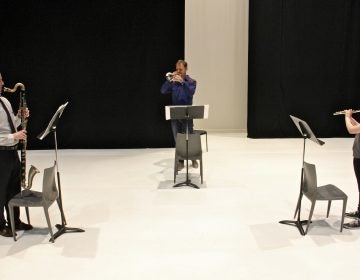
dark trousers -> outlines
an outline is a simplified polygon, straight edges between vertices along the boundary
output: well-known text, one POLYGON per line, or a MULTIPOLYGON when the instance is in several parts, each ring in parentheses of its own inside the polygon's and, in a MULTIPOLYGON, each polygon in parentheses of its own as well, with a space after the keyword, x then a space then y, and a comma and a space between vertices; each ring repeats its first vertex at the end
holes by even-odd
MULTIPOLYGON (((4 227, 6 223, 4 213, 4 208, 6 208, 7 216, 7 221, 10 222, 10 217, 9 213, 8 204, 9 200, 15 195, 21 191, 20 180, 20 163, 18 154, 16 150, 0 150, 0 227, 4 227)), ((20 212, 18 207, 14 207, 14 212, 15 222, 19 221, 20 212)))
POLYGON ((358 187, 359 192, 359 196, 358 211, 360 211, 360 158, 354 158, 353 161, 354 171, 356 176, 358 187))

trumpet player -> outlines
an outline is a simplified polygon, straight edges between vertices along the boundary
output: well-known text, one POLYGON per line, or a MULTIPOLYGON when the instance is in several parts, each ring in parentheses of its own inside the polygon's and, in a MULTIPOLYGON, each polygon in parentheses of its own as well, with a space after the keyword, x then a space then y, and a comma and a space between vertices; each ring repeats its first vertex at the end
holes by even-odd
MULTIPOLYGON (((163 94, 171 93, 172 97, 172 105, 192 105, 193 101, 193 97, 195 93, 197 82, 188 75, 187 74, 188 65, 186 61, 182 60, 178 60, 176 63, 176 69, 174 72, 166 74, 167 79, 163 84, 160 91, 163 94)), ((171 120, 172 131, 175 142, 177 133, 185 133, 186 127, 186 120, 171 120)), ((184 161, 180 161, 178 165, 178 172, 184 168, 184 161)), ((191 120, 188 125, 189 125, 189 132, 192 133, 193 131, 193 121, 191 120)), ((192 160, 192 165, 194 168, 198 168, 198 164, 196 160, 192 160)))
POLYGON ((360 228, 360 124, 352 116, 353 110, 345 110, 345 124, 347 129, 350 134, 355 134, 355 137, 353 145, 353 164, 355 175, 357 180, 359 195, 358 208, 355 212, 346 213, 345 216, 349 218, 354 218, 354 221, 344 224, 344 227, 350 229, 360 228))
MULTIPOLYGON (((8 201, 15 195, 21 191, 20 182, 20 163, 17 151, 17 145, 20 140, 26 140, 26 131, 24 130, 17 131, 15 127, 19 126, 21 121, 19 117, 20 113, 19 111, 17 116, 14 115, 10 102, 5 98, 1 96, 4 89, 4 83, 2 79, 1 73, 0 73, 0 235, 6 237, 13 237, 10 225, 9 211, 7 207, 8 201), (6 224, 4 213, 4 207, 7 211, 7 218, 8 224, 6 224)), ((32 229, 32 225, 21 222, 20 218, 20 211, 18 207, 14 208, 15 222, 15 230, 28 230, 32 229)), ((29 112, 26 108, 25 116, 29 117, 29 112)))

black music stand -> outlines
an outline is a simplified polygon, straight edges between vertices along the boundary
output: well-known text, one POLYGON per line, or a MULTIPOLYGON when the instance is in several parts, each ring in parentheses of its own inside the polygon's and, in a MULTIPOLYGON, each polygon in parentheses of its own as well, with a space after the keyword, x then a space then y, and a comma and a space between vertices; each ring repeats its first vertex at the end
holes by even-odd
MULTIPOLYGON (((290 116, 290 117, 299 131, 303 138, 303 150, 302 165, 301 174, 300 191, 297 203, 297 219, 295 220, 285 220, 279 221, 279 223, 289 225, 296 226, 298 229, 301 235, 305 235, 302 225, 307 223, 309 221, 305 220, 301 220, 300 218, 301 212, 301 202, 303 194, 304 174, 304 167, 305 149, 306 139, 309 139, 319 145, 324 145, 322 144, 326 143, 318 139, 312 131, 309 125, 304 121, 298 118, 291 115, 290 116)), ((296 216, 296 212, 295 210, 295 214, 294 219, 296 216)))
POLYGON ((182 119, 186 121, 186 129, 185 133, 186 141, 186 181, 181 183, 175 184, 173 187, 187 186, 199 189, 197 185, 191 182, 189 178, 188 169, 188 165, 189 133, 189 129, 188 124, 190 119, 203 119, 208 117, 208 111, 209 105, 194 106, 188 105, 190 106, 166 106, 166 119, 169 120, 182 119))
POLYGON ((55 162, 57 173, 57 178, 59 194, 58 201, 59 206, 61 215, 61 226, 60 224, 56 224, 56 228, 59 230, 53 235, 54 240, 61 235, 68 232, 84 232, 84 229, 66 227, 66 221, 63 209, 62 198, 61 186, 60 181, 60 174, 58 166, 58 160, 57 153, 58 149, 57 144, 57 137, 56 133, 57 125, 62 114, 64 110, 68 104, 68 102, 66 102, 66 103, 60 106, 59 107, 53 116, 45 130, 36 137, 40 140, 43 140, 49 133, 53 133, 54 137, 55 149, 55 162))

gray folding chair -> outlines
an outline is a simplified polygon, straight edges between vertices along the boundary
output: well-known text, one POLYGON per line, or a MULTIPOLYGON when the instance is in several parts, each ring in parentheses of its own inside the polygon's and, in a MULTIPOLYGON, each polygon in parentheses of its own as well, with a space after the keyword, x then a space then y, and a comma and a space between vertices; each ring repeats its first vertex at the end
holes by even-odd
MULTIPOLYGON (((48 227, 51 237, 51 241, 54 242, 53 233, 51 225, 49 216, 48 209, 53 203, 58 197, 58 191, 56 186, 55 177, 55 165, 52 167, 44 169, 43 181, 42 192, 35 191, 31 190, 26 190, 19 193, 10 200, 8 204, 10 212, 11 226, 14 240, 16 241, 15 231, 14 216, 14 212, 13 207, 25 207, 28 216, 28 207, 43 207, 47 222, 48 227)), ((29 215, 28 217, 28 222, 30 222, 29 215)))
MULTIPOLYGON (((322 186, 317 186, 316 168, 314 164, 304 162, 304 175, 303 192, 300 199, 302 199, 302 195, 305 195, 311 202, 311 209, 310 211, 306 229, 305 234, 308 232, 309 227, 314 210, 316 201, 319 200, 328 201, 327 214, 327 218, 329 216, 331 205, 332 200, 342 200, 343 202, 342 214, 341 221, 340 232, 342 232, 343 227, 346 208, 347 200, 347 195, 341 190, 337 187, 331 184, 329 184, 322 186)), ((299 205, 297 205, 295 212, 295 217, 298 210, 299 205)))
MULTIPOLYGON (((200 134, 195 133, 193 134, 189 134, 188 151, 188 159, 191 160, 198 160, 200 161, 200 165, 201 185, 203 182, 203 172, 202 151, 200 135, 200 134)), ((186 135, 187 134, 177 133, 176 142, 175 154, 174 171, 174 184, 176 180, 177 170, 177 165, 179 162, 179 160, 186 160, 186 135)))

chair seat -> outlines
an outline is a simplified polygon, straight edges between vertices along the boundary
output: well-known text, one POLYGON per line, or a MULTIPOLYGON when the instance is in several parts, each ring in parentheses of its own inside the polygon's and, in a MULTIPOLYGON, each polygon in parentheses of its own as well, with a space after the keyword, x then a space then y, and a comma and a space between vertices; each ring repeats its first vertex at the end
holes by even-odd
POLYGON ((342 200, 345 198, 347 198, 347 195, 341 190, 337 187, 331 184, 326 184, 328 185, 320 186, 319 186, 317 190, 317 194, 316 199, 319 200, 342 200))
POLYGON ((60 211, 61 210, 58 199, 58 192, 55 180, 55 170, 56 166, 55 163, 52 167, 46 168, 44 170, 42 192, 29 190, 25 190, 17 194, 8 202, 11 226, 14 241, 16 241, 15 229, 14 212, 14 207, 25 207, 28 221, 30 224, 29 213, 29 207, 43 207, 43 208, 51 237, 50 241, 54 242, 54 237, 51 225, 48 209, 53 202, 57 200, 60 211))
POLYGON ((43 206, 43 196, 42 192, 34 191, 25 191, 21 193, 21 192, 14 196, 9 202, 10 205, 17 206, 30 207, 34 207, 38 206, 39 207, 43 206))
POLYGON ((303 164, 303 168, 302 193, 300 193, 297 206, 295 212, 295 217, 300 209, 302 196, 305 195, 311 202, 311 208, 309 213, 309 217, 307 222, 307 226, 305 232, 307 234, 311 221, 316 202, 317 201, 328 201, 327 213, 326 217, 330 217, 329 216, 331 205, 333 200, 342 200, 343 204, 341 217, 340 232, 342 232, 343 227, 346 208, 347 200, 347 196, 344 192, 334 185, 330 184, 319 186, 317 184, 316 168, 314 164, 308 163, 304 161, 303 164))

